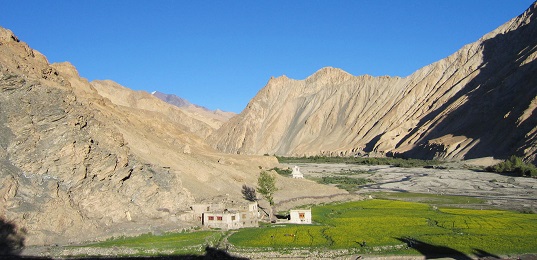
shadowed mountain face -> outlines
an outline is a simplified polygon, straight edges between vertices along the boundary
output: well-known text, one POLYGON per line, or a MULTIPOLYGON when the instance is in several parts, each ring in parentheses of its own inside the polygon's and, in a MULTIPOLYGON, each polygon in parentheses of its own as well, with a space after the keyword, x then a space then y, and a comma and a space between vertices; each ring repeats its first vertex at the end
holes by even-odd
POLYGON ((324 68, 304 80, 294 80, 286 77, 272 78, 241 114, 233 118, 214 133, 211 138, 214 147, 227 153, 295 155, 351 155, 361 152, 368 152, 381 154, 392 153, 421 158, 466 159, 486 156, 505 157, 511 154, 523 155, 528 161, 535 161, 537 117, 533 112, 537 105, 537 24, 535 10, 537 4, 533 4, 526 12, 503 25, 474 43, 465 46, 451 56, 427 66, 404 78, 390 77, 353 76, 341 70, 333 68, 324 68))

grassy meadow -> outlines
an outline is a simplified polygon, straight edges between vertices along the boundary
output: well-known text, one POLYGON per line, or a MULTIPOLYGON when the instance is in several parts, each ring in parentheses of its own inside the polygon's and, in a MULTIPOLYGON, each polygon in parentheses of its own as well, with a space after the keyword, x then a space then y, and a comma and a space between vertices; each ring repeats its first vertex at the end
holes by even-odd
POLYGON ((349 253, 391 255, 424 255, 441 253, 470 256, 503 255, 527 253, 537 253, 537 214, 527 214, 503 210, 454 208, 448 205, 481 202, 477 199, 454 196, 440 196, 430 197, 418 194, 408 194, 396 199, 375 199, 318 206, 311 208, 315 224, 309 225, 281 224, 268 224, 258 228, 248 228, 226 232, 217 230, 186 233, 166 234, 158 236, 148 235, 132 238, 123 238, 90 245, 90 247, 123 247, 139 249, 140 254, 146 255, 150 252, 161 254, 203 254, 207 245, 216 246, 225 243, 231 252, 271 251, 288 252, 294 250, 331 251, 344 250, 349 253), (419 198, 423 202, 404 201, 419 198), (438 207, 428 202, 441 202, 438 207))

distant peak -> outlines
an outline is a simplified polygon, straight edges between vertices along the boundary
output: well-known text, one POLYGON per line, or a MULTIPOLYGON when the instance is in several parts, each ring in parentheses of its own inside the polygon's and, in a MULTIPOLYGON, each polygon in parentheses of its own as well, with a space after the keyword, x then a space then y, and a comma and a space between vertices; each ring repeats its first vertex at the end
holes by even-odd
POLYGON ((336 68, 328 66, 329 67, 324 67, 320 69, 315 73, 313 74, 322 73, 342 73, 349 74, 349 73, 339 68, 336 68))
POLYGON ((306 79, 308 81, 315 80, 323 78, 331 78, 338 77, 336 78, 349 77, 354 77, 353 75, 341 69, 332 67, 325 67, 320 69, 306 79))

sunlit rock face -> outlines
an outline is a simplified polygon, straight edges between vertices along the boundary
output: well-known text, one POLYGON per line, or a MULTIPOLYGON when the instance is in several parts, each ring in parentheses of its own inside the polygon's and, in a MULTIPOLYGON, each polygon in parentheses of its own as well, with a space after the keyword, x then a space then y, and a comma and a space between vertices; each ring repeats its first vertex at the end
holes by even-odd
POLYGON ((418 158, 465 159, 488 156, 503 157, 513 154, 524 156, 526 160, 535 162, 537 115, 532 112, 536 109, 537 83, 537 27, 535 19, 535 3, 527 11, 471 44, 465 46, 451 56, 427 66, 404 78, 390 77, 354 76, 335 68, 323 68, 304 80, 296 80, 285 77, 271 78, 265 87, 253 98, 244 111, 226 123, 210 137, 214 148, 229 153, 254 154, 348 156, 368 152, 372 155, 399 154, 418 158))
POLYGON ((0 27, 0 218, 28 231, 24 235, 26 245, 58 244, 151 232, 158 230, 178 230, 192 224, 182 221, 181 216, 194 201, 213 196, 226 195, 232 198, 241 198, 240 189, 244 183, 255 183, 260 168, 269 168, 277 163, 274 158, 264 156, 238 157, 215 152, 203 138, 222 124, 213 118, 204 118, 168 104, 148 94, 135 92, 110 81, 91 83, 80 77, 74 66, 68 63, 49 64, 45 56, 18 39, 11 31, 0 27))

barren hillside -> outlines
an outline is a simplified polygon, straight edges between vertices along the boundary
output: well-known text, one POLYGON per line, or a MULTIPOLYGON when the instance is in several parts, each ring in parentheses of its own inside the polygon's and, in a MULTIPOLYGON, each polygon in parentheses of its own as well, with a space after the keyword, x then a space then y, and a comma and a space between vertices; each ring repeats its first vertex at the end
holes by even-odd
MULTIPOLYGON (((195 201, 216 196, 228 196, 232 199, 241 199, 240 189, 243 184, 254 185, 260 171, 274 166, 277 162, 274 157, 229 155, 218 153, 205 142, 204 137, 219 125, 212 121, 196 117, 161 101, 146 93, 135 92, 108 81, 90 83, 79 76, 75 68, 69 63, 50 64, 44 56, 21 41, 10 31, 0 27, 0 218, 10 221, 27 230, 25 245, 56 244, 98 239, 106 237, 179 229, 196 224, 185 222, 180 216, 195 201)), ((290 186, 303 195, 332 194, 338 190, 299 180, 278 182, 283 191, 290 186), (311 186, 317 187, 310 191, 311 186)))
POLYGON ((243 112, 229 121, 210 137, 215 148, 228 153, 294 155, 350 155, 368 152, 375 154, 396 153, 420 158, 462 159, 490 156, 502 158, 512 154, 524 156, 527 160, 536 162, 537 132, 537 115, 533 112, 537 104, 537 24, 535 11, 537 3, 534 3, 527 11, 471 44, 465 46, 451 56, 427 66, 404 78, 390 77, 354 76, 336 68, 324 68, 304 80, 295 80, 285 77, 271 78, 267 84, 251 101, 243 112))
POLYGON ((152 95, 144 91, 134 91, 118 84, 110 80, 96 80, 91 82, 91 85, 97 90, 98 94, 108 99, 115 104, 133 110, 138 110, 142 113, 151 113, 163 120, 170 122, 183 130, 197 135, 202 138, 206 137, 211 133, 222 125, 224 121, 212 116, 208 113, 195 113, 191 110, 179 108, 175 106, 171 106, 167 103, 152 95))

